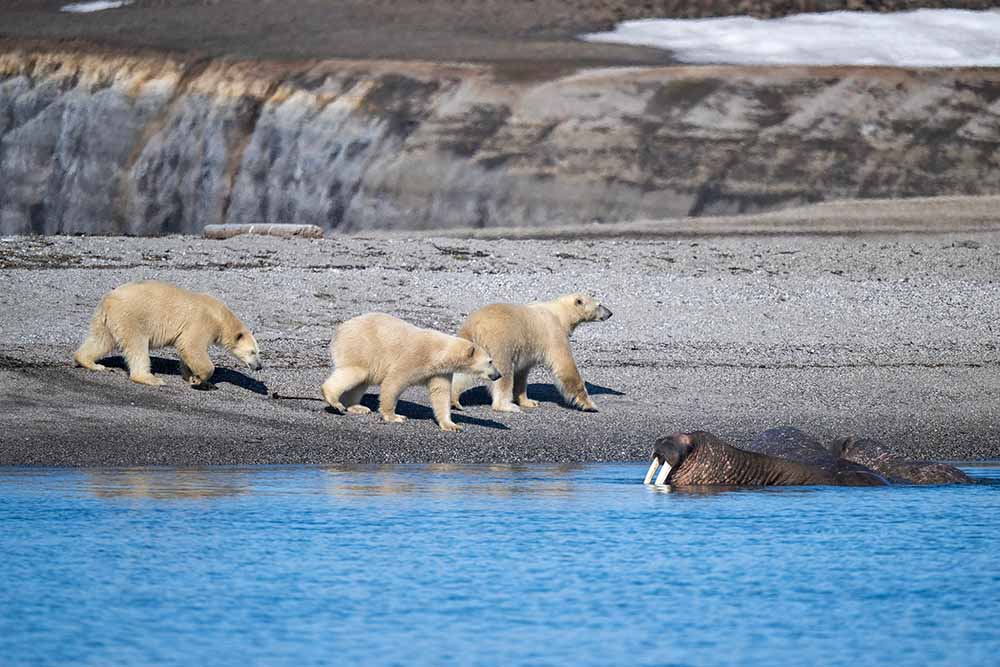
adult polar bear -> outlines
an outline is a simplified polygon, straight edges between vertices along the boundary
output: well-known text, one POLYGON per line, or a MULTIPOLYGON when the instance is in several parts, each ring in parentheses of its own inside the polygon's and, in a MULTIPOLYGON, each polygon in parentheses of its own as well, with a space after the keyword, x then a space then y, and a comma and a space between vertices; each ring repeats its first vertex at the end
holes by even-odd
POLYGON ((452 376, 457 372, 473 373, 485 379, 494 380, 501 377, 485 349, 464 339, 429 329, 420 328, 387 314, 371 313, 353 318, 339 325, 330 346, 335 369, 322 386, 323 397, 336 411, 363 414, 371 411, 358 403, 370 384, 380 385, 380 412, 385 422, 400 423, 406 418, 395 413, 398 397, 407 387, 425 383, 430 393, 433 412, 442 431, 457 431, 461 428, 451 420, 450 403, 452 376))
MULTIPOLYGON (((502 376, 499 381, 491 383, 492 407, 496 411, 516 412, 523 408, 538 407, 538 402, 527 397, 527 380, 530 370, 539 363, 553 371, 565 400, 583 411, 595 411, 596 407, 589 396, 572 355, 569 338, 580 323, 608 320, 613 313, 588 294, 575 293, 562 296, 550 301, 527 304, 491 304, 472 313, 459 330, 458 335, 484 347, 492 356, 502 376)), ((459 397, 473 382, 472 377, 456 375, 452 387, 452 408, 461 409, 459 397)))
POLYGON ((125 357, 133 382, 154 386, 164 385, 164 381, 151 373, 149 350, 173 345, 180 357, 182 377, 193 386, 211 386, 209 381, 215 369, 208 355, 208 346, 219 343, 253 370, 260 370, 259 348, 253 335, 240 319, 219 300, 207 294, 192 292, 168 283, 153 281, 126 283, 104 295, 92 318, 89 335, 75 353, 74 360, 78 365, 91 370, 107 370, 97 361, 118 347, 125 357))

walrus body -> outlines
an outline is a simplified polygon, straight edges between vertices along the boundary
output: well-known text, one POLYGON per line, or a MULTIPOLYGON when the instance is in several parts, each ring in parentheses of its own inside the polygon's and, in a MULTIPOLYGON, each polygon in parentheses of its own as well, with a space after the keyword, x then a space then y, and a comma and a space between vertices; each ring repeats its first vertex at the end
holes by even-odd
POLYGON ((972 479, 956 467, 943 463, 923 461, 911 461, 895 456, 884 447, 874 440, 849 437, 836 440, 831 446, 831 453, 841 458, 864 466, 879 473, 894 484, 911 484, 920 485, 943 484, 964 484, 973 483, 972 479))
POLYGON ((650 483, 658 465, 663 465, 656 479, 656 485, 668 484, 679 486, 791 486, 814 485, 863 486, 884 486, 889 483, 877 473, 847 461, 829 456, 825 463, 805 463, 798 460, 735 448, 708 432, 699 431, 691 433, 680 433, 658 439, 654 445, 653 460, 647 473, 645 483, 650 483))
POLYGON ((677 433, 657 440, 644 483, 650 484, 658 466, 662 466, 654 483, 676 486, 781 486, 804 485, 880 486, 891 484, 931 484, 972 483, 972 479, 953 466, 932 462, 915 462, 896 457, 874 440, 843 438, 827 447, 796 428, 782 427, 763 432, 743 449, 734 447, 708 432, 677 433))

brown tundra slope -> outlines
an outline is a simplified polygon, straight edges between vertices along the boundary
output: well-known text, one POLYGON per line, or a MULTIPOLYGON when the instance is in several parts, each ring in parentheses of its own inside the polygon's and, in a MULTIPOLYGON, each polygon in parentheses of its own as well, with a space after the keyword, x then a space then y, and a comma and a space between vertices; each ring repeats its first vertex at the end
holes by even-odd
POLYGON ((68 0, 6 0, 0 4, 0 36, 27 38, 83 39, 108 45, 186 51, 254 58, 351 58, 480 62, 541 63, 566 62, 595 65, 664 63, 670 56, 661 52, 633 47, 579 43, 574 37, 580 33, 607 30, 617 21, 646 18, 690 18, 744 14, 771 18, 792 13, 836 10, 893 11, 923 7, 988 8, 996 4, 987 0, 699 0, 246 0, 142 0, 122 9, 91 14, 69 14, 58 11, 68 0))

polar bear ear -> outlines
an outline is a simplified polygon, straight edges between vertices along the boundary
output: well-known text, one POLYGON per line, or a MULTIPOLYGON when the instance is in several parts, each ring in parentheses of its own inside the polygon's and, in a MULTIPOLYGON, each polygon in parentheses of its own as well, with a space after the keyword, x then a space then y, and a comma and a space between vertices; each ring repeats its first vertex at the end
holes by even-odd
POLYGON ((583 304, 583 300, 581 297, 577 297, 575 301, 575 304, 578 306, 582 306, 583 304))
POLYGON ((239 332, 236 336, 235 338, 236 342, 237 342, 241 341, 244 335, 243 332, 239 332))
POLYGON ((475 356, 476 349, 475 345, 470 345, 468 349, 467 356, 467 357, 471 359, 475 356))

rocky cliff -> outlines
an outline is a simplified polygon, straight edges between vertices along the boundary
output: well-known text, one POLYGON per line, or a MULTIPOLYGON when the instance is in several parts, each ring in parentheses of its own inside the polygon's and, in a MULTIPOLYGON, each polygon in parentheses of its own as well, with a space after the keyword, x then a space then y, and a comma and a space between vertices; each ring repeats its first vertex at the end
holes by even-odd
POLYGON ((576 71, 542 66, 430 64, 335 60, 283 63, 5 44, 0 52, 0 234, 193 234, 209 223, 312 223, 331 231, 545 225, 756 211, 834 198, 1000 193, 1000 72, 993 70, 908 71, 874 68, 643 67, 576 71))

